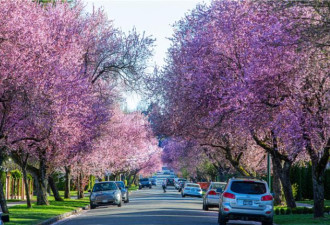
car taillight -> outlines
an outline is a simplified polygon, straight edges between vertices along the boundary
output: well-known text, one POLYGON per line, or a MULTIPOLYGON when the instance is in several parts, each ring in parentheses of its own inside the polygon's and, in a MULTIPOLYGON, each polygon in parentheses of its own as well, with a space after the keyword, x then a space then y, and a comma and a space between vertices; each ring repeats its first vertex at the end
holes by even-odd
POLYGON ((207 194, 212 195, 216 195, 217 193, 213 190, 212 190, 207 194))
POLYGON ((224 208, 224 211, 228 212, 229 210, 229 208, 224 208))
POLYGON ((273 199, 272 195, 265 195, 267 196, 263 196, 261 199, 261 201, 269 201, 273 200, 273 199))
POLYGON ((223 193, 223 197, 230 198, 231 199, 235 199, 235 195, 231 193, 225 192, 223 193))

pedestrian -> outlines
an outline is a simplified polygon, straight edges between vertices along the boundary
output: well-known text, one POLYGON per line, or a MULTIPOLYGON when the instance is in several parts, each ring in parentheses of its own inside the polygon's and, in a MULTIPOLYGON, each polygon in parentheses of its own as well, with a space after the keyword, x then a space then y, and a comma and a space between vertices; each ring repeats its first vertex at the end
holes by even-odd
POLYGON ((162 187, 164 191, 164 193, 166 193, 167 179, 164 179, 162 183, 162 187))

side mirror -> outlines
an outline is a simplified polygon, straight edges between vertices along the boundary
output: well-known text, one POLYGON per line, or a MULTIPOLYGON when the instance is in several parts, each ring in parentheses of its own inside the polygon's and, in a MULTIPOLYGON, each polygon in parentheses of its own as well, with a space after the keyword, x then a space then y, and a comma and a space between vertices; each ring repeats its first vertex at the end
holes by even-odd
POLYGON ((91 193, 91 190, 88 190, 89 193, 91 193))
POLYGON ((120 190, 122 190, 122 187, 119 187, 120 190))
POLYGON ((9 219, 9 215, 1 215, 1 220, 4 222, 9 222, 10 220, 9 219))

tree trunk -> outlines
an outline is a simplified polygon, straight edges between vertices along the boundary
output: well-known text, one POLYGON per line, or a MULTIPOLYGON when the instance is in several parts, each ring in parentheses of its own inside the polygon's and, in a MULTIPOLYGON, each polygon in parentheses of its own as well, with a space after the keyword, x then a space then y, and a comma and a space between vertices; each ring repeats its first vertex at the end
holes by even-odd
POLYGON ((5 194, 3 190, 4 190, 3 185, 1 179, 0 180, 0 202, 1 208, 3 213, 7 213, 8 215, 9 211, 7 205, 5 194))
POLYGON ((52 191, 53 195, 55 199, 55 201, 63 201, 63 200, 60 195, 57 188, 54 180, 52 175, 51 174, 48 178, 49 185, 52 191))
POLYGON ((27 174, 26 167, 26 165, 22 167, 23 179, 25 187, 26 196, 27 204, 27 208, 31 208, 32 206, 31 204, 30 193, 27 174))
POLYGON ((70 199, 71 196, 70 195, 71 186, 70 188, 71 183, 70 185, 71 179, 71 166, 67 166, 69 167, 65 167, 65 189, 64 198, 69 199, 70 199))
POLYGON ((39 165, 39 172, 37 176, 38 181, 37 200, 37 205, 49 205, 49 202, 47 196, 47 185, 46 168, 45 161, 42 156, 39 160, 40 160, 39 165))
MULTIPOLYGON (((4 184, 2 183, 2 179, 0 179, 0 202, 1 208, 3 213, 7 213, 8 215, 9 211, 7 206, 6 197, 4 191, 4 184)), ((4 161, 6 157, 6 154, 4 153, 5 149, 3 146, 1 149, 0 147, 0 166, 2 166, 4 161)))
POLYGON ((275 195, 274 198, 274 205, 281 205, 281 199, 282 193, 281 182, 279 177, 278 170, 275 168, 274 167, 275 163, 273 158, 272 156, 273 173, 273 191, 275 195))
POLYGON ((324 176, 319 176, 316 166, 313 163, 312 168, 312 172, 313 190, 314 208, 314 218, 323 217, 324 211, 324 176))
POLYGON ((81 171, 78 176, 78 199, 84 198, 84 190, 83 179, 83 175, 81 171))
POLYGON ((282 165, 280 161, 280 160, 275 158, 274 163, 274 169, 276 169, 282 184, 284 194, 287 206, 288 207, 292 208, 296 208, 296 204, 294 198, 292 190, 292 187, 290 179, 290 173, 292 162, 284 162, 283 167, 282 165))

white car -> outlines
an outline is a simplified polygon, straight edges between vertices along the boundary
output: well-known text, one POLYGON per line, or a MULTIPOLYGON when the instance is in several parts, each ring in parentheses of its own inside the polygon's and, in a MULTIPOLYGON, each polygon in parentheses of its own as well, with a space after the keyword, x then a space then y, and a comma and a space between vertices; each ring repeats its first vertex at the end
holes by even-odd
POLYGON ((201 199, 202 195, 202 190, 199 184, 193 183, 186 183, 181 193, 182 193, 182 197, 189 196, 200 197, 201 199))
POLYGON ((219 207, 219 202, 220 196, 222 193, 227 183, 225 182, 211 182, 203 198, 203 210, 207 210, 211 207, 219 207))

